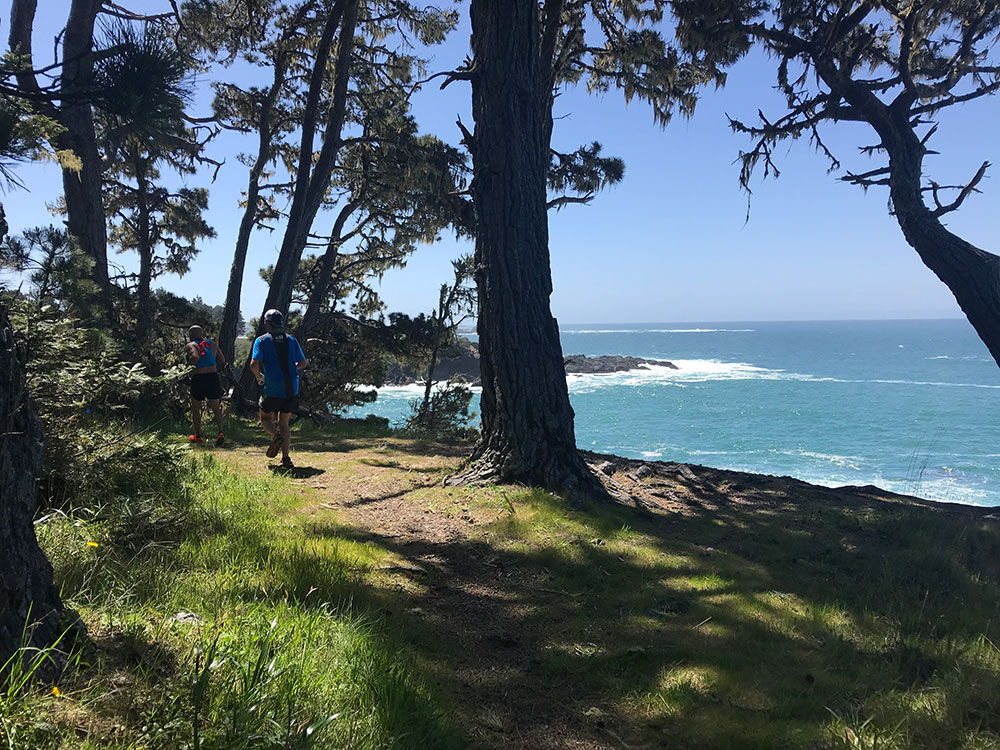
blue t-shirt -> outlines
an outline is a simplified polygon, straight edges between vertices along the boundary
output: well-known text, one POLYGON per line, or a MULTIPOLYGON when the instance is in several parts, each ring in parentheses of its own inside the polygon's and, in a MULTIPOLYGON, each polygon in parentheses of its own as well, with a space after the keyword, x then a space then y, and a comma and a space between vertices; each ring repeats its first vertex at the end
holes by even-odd
POLYGON ((264 383, 263 390, 265 396, 284 398, 298 395, 299 381, 297 364, 305 360, 305 356, 298 342, 294 337, 284 333, 260 335, 253 343, 252 358, 263 364, 264 383))

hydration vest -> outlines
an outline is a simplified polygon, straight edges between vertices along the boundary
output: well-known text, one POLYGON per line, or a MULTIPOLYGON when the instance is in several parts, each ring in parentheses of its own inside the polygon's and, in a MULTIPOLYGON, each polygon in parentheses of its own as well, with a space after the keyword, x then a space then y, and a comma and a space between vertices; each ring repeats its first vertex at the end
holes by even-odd
POLYGON ((278 333, 270 333, 266 336, 271 342, 274 347, 277 361, 286 396, 290 397, 296 395, 297 389, 293 382, 289 352, 289 336, 283 332, 278 333))
POLYGON ((209 340, 204 339, 195 342, 198 346, 200 357, 195 366, 196 368, 209 367, 216 367, 216 356, 213 343, 209 340))

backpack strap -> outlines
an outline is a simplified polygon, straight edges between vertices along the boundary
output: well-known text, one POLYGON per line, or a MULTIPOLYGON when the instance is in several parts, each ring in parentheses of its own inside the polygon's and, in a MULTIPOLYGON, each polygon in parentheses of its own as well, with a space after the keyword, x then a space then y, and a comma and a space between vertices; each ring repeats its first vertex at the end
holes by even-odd
POLYGON ((278 363, 284 383, 286 397, 291 397, 295 395, 293 382, 290 370, 289 341, 289 336, 283 332, 278 334, 269 334, 275 347, 278 363))

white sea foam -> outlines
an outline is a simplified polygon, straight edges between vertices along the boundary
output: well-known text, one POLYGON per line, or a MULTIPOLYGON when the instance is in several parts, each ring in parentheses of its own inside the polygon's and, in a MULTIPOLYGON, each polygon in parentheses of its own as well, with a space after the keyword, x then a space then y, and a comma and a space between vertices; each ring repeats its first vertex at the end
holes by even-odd
POLYGON ((743 362, 729 362, 713 359, 673 359, 669 360, 677 369, 655 365, 609 374, 568 374, 568 383, 572 393, 585 393, 604 388, 621 386, 666 385, 683 387, 687 384, 714 381, 758 380, 781 380, 822 383, 848 383, 992 389, 1000 389, 1000 385, 992 384, 892 379, 843 379, 762 367, 743 362))
POLYGON ((841 467, 857 471, 862 471, 861 463, 865 462, 863 458, 855 456, 848 456, 796 449, 797 450, 778 451, 785 455, 814 459, 841 467))
MULTIPOLYGON (((391 398, 412 398, 416 396, 422 396, 425 391, 425 384, 420 382, 405 385, 391 386, 387 386, 377 389, 380 397, 391 398)), ((481 393, 481 387, 477 386, 471 386, 470 389, 473 393, 481 393)), ((438 390, 440 386, 435 386, 433 390, 438 390)))
POLYGON ((657 458, 662 457, 663 453, 659 451, 640 451, 640 454, 645 458, 657 458))
POLYGON ((836 381, 839 382, 863 382, 887 384, 913 385, 926 386, 949 387, 978 388, 989 389, 1000 389, 1000 385, 988 384, 943 382, 929 381, 888 380, 876 379, 874 380, 850 381, 836 381))
POLYGON ((598 334, 621 333, 709 333, 732 332, 755 332, 756 329, 750 329, 746 328, 738 329, 714 328, 673 328, 669 329, 586 329, 560 330, 560 334, 598 334))

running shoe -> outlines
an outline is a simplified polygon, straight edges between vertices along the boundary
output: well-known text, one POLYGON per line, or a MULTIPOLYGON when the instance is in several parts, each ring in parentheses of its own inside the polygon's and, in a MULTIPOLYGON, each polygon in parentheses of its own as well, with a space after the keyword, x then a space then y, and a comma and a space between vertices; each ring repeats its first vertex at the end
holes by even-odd
POLYGON ((215 447, 222 447, 225 442, 225 438, 224 433, 220 431, 217 436, 215 443, 215 447))
POLYGON ((203 443, 203 438, 199 435, 193 434, 188 436, 189 442, 195 444, 199 444, 203 443))
POLYGON ((281 467, 287 469, 291 469, 295 468, 294 464, 290 457, 284 457, 281 462, 281 467))
POLYGON ((265 455, 269 458, 275 457, 281 449, 282 445, 282 438, 280 432, 279 434, 274 435, 266 451, 265 455))

